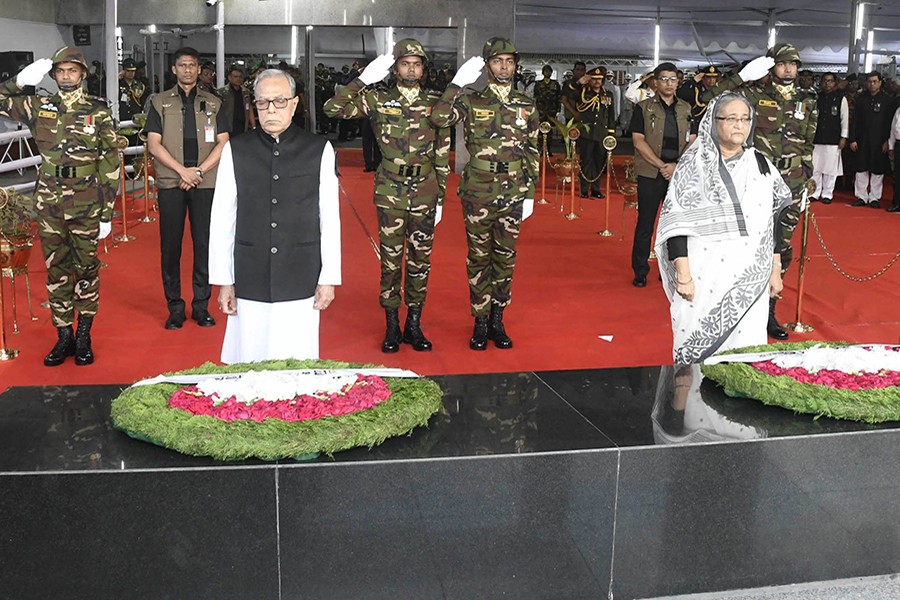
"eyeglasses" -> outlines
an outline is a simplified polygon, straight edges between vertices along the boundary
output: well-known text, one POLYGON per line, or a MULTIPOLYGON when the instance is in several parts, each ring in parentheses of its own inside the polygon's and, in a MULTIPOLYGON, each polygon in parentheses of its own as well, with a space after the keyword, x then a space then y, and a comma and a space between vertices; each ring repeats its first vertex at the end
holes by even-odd
POLYGON ((678 78, 669 76, 665 76, 663 77, 659 77, 656 79, 660 82, 664 83, 673 82, 677 82, 678 78))
POLYGON ((729 116, 727 117, 716 117, 717 120, 724 121, 729 125, 739 124, 743 126, 748 125, 751 121, 751 117, 741 117, 729 116))
POLYGON ((270 104, 274 104, 276 109, 282 109, 286 108, 288 104, 290 99, 281 97, 280 97, 269 100, 265 99, 259 99, 255 100, 254 104, 258 110, 263 111, 268 110, 270 104))

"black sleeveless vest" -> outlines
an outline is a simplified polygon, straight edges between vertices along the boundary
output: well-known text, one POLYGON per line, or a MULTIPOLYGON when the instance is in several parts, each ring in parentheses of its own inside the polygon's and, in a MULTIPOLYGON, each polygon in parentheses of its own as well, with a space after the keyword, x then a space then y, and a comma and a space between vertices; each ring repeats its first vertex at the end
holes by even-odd
POLYGON ((840 90, 835 90, 829 93, 820 93, 817 98, 818 118, 818 122, 814 140, 814 144, 829 145, 838 145, 840 140, 841 126, 841 118, 840 114, 841 102, 845 95, 840 90))
POLYGON ((321 267, 319 212, 319 190, 321 159, 326 140, 292 125, 282 133, 278 143, 260 128, 236 137, 231 142, 237 190, 237 211, 234 256, 235 272, 235 293, 238 298, 266 302, 280 302, 308 298, 314 295, 321 267))

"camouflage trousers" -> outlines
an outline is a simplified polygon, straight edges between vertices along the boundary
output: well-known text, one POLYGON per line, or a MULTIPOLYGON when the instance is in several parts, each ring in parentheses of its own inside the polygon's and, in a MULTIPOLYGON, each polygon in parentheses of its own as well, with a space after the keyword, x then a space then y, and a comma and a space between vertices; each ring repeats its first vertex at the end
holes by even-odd
POLYGON ((425 301, 428 279, 431 268, 430 256, 432 251, 435 226, 436 208, 420 206, 410 210, 388 208, 377 206, 381 260, 380 305, 385 308, 399 308, 401 303, 401 283, 403 276, 404 252, 406 272, 405 285, 405 305, 422 307, 425 301))
POLYGON ((47 270, 47 290, 53 326, 64 327, 74 324, 74 312, 87 316, 93 316, 98 312, 100 283, 99 276, 100 261, 97 256, 99 228, 100 204, 73 206, 70 198, 62 204, 43 204, 38 211, 38 231, 47 270))
POLYGON ((792 177, 782 174, 785 182, 791 190, 792 198, 792 203, 782 214, 780 223, 781 225, 781 250, 780 254, 782 262, 782 272, 786 271, 792 262, 793 250, 791 243, 794 232, 798 225, 801 212, 800 207, 802 200, 802 194, 808 180, 805 176, 801 178, 796 177, 792 177))
POLYGON ((476 317, 489 315, 492 303, 505 307, 510 303, 512 278, 516 257, 516 244, 520 229, 523 211, 523 201, 498 199, 486 204, 473 202, 461 198, 465 223, 468 250, 466 262, 472 315, 476 317))

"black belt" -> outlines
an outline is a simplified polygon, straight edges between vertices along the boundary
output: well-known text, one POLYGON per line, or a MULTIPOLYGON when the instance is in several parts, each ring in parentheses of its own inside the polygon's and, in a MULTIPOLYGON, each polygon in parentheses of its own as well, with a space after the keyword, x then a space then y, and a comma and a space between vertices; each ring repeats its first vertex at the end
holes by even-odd
POLYGON ((791 158, 783 157, 778 159, 775 163, 776 168, 780 170, 786 170, 794 168, 801 165, 802 161, 801 157, 796 156, 791 158))
POLYGON ((96 165, 74 166, 57 166, 47 163, 43 163, 41 169, 45 174, 52 176, 65 179, 82 178, 90 176, 96 172, 96 165))
POLYGON ((432 167, 430 163, 425 163, 413 165, 398 165, 383 159, 381 163, 381 168, 393 174, 395 174, 409 178, 415 178, 426 175, 430 172, 432 167))

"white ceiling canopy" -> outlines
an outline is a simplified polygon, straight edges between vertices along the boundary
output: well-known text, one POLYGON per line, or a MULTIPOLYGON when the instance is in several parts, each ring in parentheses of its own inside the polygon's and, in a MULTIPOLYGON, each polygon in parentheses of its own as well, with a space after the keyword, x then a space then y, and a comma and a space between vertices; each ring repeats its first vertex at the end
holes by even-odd
MULTIPOLYGON (((521 0, 516 3, 516 40, 519 51, 527 54, 580 56, 639 59, 652 63, 654 25, 659 19, 660 27, 661 60, 674 60, 687 67, 710 62, 720 64, 751 59, 766 52, 770 23, 774 23, 778 41, 794 43, 806 64, 847 64, 851 0, 781 0, 774 2, 713 3, 696 0, 667 0, 663 3, 639 0, 602 3, 591 0, 521 0)), ((874 49, 900 55, 900 1, 867 2, 867 25, 874 30, 874 49)), ((889 60, 890 56, 886 54, 879 59, 889 60)))

